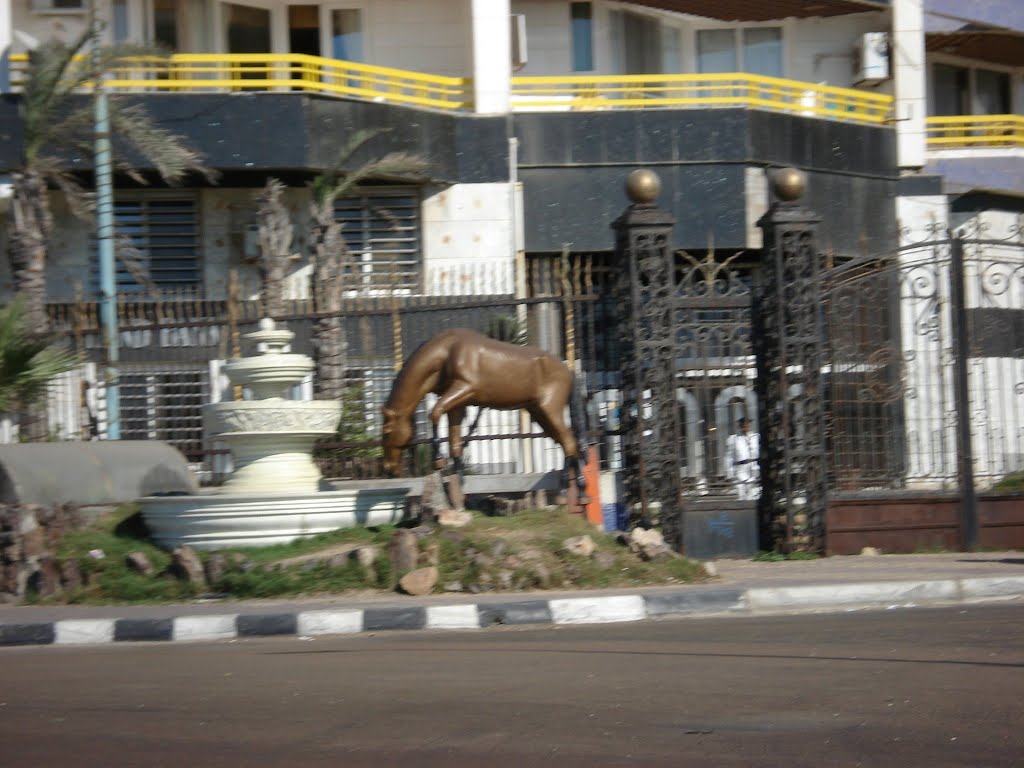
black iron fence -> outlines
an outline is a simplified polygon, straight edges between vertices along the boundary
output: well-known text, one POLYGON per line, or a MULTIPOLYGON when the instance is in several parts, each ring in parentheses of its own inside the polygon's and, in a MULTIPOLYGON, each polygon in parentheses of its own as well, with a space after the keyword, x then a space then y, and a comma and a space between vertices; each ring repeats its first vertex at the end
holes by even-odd
MULTIPOLYGON (((971 497, 1024 466, 1024 241, 1019 220, 997 229, 981 216, 956 232, 937 231, 892 253, 843 261, 820 253, 805 213, 790 209, 762 251, 687 253, 671 248, 671 223, 611 253, 534 255, 528 258, 516 293, 493 294, 349 296, 342 307, 346 373, 345 414, 338 438, 318 445, 316 457, 329 477, 379 477, 379 413, 396 371, 417 346, 444 328, 464 326, 513 341, 525 339, 567 360, 587 383, 590 440, 598 446, 602 468, 621 470, 634 481, 658 462, 652 485, 632 484, 627 502, 641 512, 647 499, 661 509, 679 499, 676 515, 701 500, 742 496, 727 448, 741 416, 763 437, 757 490, 764 488, 762 526, 791 545, 818 547, 829 500, 846 496, 937 491, 959 493, 969 516, 971 497), (754 303, 754 285, 775 279, 776 299, 754 303), (626 344, 625 334, 638 334, 639 346, 626 344)), ((201 408, 212 400, 236 397, 219 365, 245 352, 243 335, 254 329, 264 313, 259 301, 232 301, 183 294, 119 302, 123 437, 169 441, 214 480, 224 467, 224 451, 203 437, 201 408)), ((96 305, 77 303, 51 306, 52 325, 80 350, 88 364, 63 382, 58 412, 63 436, 88 439, 104 436, 103 355, 96 305)), ((559 450, 518 414, 487 415, 466 443, 470 471, 517 473, 561 468, 559 450)), ((311 355, 316 308, 306 300, 289 302, 280 320, 296 333, 293 350, 311 355)), ((407 457, 409 471, 424 473, 428 467, 426 411, 420 411, 419 435, 407 457)))

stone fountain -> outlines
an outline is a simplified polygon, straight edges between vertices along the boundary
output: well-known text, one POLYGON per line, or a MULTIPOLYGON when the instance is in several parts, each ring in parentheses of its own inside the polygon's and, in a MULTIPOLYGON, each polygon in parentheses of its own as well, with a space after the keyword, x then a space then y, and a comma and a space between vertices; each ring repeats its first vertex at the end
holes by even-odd
POLYGON ((396 481, 325 482, 311 455, 316 440, 334 435, 341 417, 341 403, 332 401, 303 401, 287 399, 286 394, 315 368, 311 358, 290 351, 293 332, 277 328, 273 320, 264 319, 257 331, 243 336, 256 345, 257 354, 230 362, 223 368, 232 383, 247 388, 253 399, 215 403, 205 407, 203 428, 208 436, 226 444, 232 453, 234 470, 223 486, 195 495, 153 496, 140 499, 141 511, 156 543, 167 548, 188 545, 198 549, 267 546, 338 529, 398 522, 404 514, 408 484, 396 481))

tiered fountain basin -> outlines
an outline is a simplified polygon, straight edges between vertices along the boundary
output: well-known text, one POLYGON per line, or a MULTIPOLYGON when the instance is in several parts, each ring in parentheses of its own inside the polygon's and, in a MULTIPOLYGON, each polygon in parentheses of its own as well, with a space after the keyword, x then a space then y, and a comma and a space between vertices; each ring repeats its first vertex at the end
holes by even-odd
POLYGON ((233 493, 213 492, 191 496, 146 497, 140 500, 145 520, 155 543, 167 549, 188 545, 199 551, 276 545, 340 529, 399 523, 405 515, 408 481, 379 481, 338 481, 323 487, 336 489, 307 493, 233 493))
POLYGON ((224 368, 232 383, 246 387, 254 399, 213 403, 204 409, 204 430, 208 436, 229 446, 235 470, 222 486, 202 494, 140 498, 143 516, 156 543, 167 548, 187 545, 203 550, 269 546, 340 529, 400 522, 405 513, 408 481, 366 481, 325 483, 312 457, 315 441, 335 434, 342 413, 339 401, 303 401, 286 399, 283 395, 313 370, 313 362, 308 356, 290 353, 292 333, 264 319, 258 331, 244 336, 257 344, 258 354, 230 362, 224 368))

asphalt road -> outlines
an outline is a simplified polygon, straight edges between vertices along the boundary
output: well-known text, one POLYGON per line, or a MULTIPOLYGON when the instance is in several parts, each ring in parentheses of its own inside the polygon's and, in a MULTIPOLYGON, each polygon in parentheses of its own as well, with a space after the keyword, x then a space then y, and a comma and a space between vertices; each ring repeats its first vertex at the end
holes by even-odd
POLYGON ((233 766, 488 766, 802 766, 995 767, 1024 765, 1024 605, 827 615, 683 620, 612 625, 466 632, 405 632, 312 640, 280 639, 197 645, 12 648, 0 652, 0 766, 56 766, 233 766))

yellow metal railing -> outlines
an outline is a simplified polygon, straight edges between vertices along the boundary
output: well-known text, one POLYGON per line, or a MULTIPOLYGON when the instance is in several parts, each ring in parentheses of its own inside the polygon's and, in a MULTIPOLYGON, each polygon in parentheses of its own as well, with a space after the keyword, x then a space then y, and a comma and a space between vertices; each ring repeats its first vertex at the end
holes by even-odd
POLYGON ((944 116, 927 118, 927 145, 929 149, 987 148, 1024 148, 1024 115, 1003 114, 996 115, 944 116))
MULTIPOLYGON (((294 90, 351 98, 449 110, 462 110, 471 106, 471 91, 468 78, 440 76, 301 54, 175 54, 164 57, 132 57, 108 72, 107 86, 113 92, 190 92, 294 90)), ((27 63, 27 56, 12 55, 12 84, 17 87, 22 80, 27 63)))
POLYGON ((512 82, 512 103, 515 110, 554 110, 563 109, 584 110, 683 107, 748 107, 871 124, 881 124, 890 119, 893 101, 890 96, 858 90, 742 73, 712 74, 528 77, 513 77, 512 82))
MULTIPOLYGON (((301 54, 209 54, 191 53, 157 57, 134 57, 109 72, 108 86, 115 92, 193 92, 290 90, 448 110, 463 110, 472 108, 471 78, 447 77, 301 54)), ((516 77, 511 80, 511 106, 513 111, 630 109, 676 107, 747 107, 870 124, 883 124, 891 117, 892 97, 870 92, 743 73, 718 74, 516 77)), ((26 55, 12 55, 12 82, 17 87, 28 63, 26 55)))

